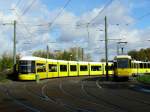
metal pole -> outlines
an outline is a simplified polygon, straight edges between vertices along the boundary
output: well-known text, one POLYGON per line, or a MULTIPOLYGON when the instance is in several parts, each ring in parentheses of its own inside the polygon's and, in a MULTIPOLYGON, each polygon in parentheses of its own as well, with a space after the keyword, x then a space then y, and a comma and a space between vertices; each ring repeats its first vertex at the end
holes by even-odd
POLYGON ((106 68, 106 80, 110 79, 109 78, 108 71, 108 45, 107 32, 107 17, 105 15, 105 53, 106 65, 105 70, 106 68))
POLYGON ((89 24, 91 23, 87 23, 87 30, 88 36, 87 34, 88 38, 88 58, 87 56, 89 62, 89 54, 90 56, 89 50, 90 52, 89 46, 90 48, 89 43, 89 24))
POLYGON ((119 42, 117 42, 117 55, 119 55, 119 42))
POLYGON ((82 47, 82 62, 84 59, 84 49, 82 47))
POLYGON ((47 50, 47 60, 49 57, 49 47, 48 44, 46 50, 47 48, 46 52, 47 50))
POLYGON ((79 61, 80 60, 79 55, 79 47, 77 47, 77 60, 79 61))
POLYGON ((47 60, 49 57, 49 47, 48 44, 46 48, 47 50, 46 63, 47 73, 46 74, 48 79, 48 65, 47 60))
POLYGON ((14 33, 13 46, 13 70, 15 74, 16 72, 16 20, 14 20, 14 25, 13 23, 14 27, 14 33))

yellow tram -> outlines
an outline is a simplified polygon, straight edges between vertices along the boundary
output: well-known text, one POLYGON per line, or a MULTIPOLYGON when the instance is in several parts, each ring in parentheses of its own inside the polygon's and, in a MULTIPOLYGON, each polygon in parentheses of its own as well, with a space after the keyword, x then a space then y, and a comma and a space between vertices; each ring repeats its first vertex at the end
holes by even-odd
MULTIPOLYGON (((19 80, 36 80, 37 77, 36 77, 38 74, 39 79, 53 78, 57 77, 61 77, 78 76, 103 76, 106 74, 105 67, 105 63, 101 62, 91 62, 75 61, 71 61, 57 60, 41 58, 37 57, 30 56, 26 56, 21 58, 18 65, 19 69, 19 77, 18 75, 19 80)), ((108 64, 109 71, 109 75, 113 75, 113 64, 114 63, 110 62, 108 64)))
POLYGON ((150 73, 150 62, 144 62, 140 61, 132 60, 131 56, 127 55, 119 55, 117 56, 116 56, 114 60, 115 60, 114 65, 114 75, 118 77, 127 77, 139 75, 147 73, 150 73))

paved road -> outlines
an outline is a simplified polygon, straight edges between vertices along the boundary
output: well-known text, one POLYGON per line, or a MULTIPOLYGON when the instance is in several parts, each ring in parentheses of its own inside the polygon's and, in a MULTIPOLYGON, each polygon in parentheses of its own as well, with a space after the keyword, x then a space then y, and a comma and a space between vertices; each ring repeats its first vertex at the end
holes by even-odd
POLYGON ((136 89, 138 84, 137 83, 132 81, 124 82, 112 82, 100 81, 100 78, 96 77, 70 77, 66 78, 59 78, 42 80, 40 83, 36 84, 36 83, 32 81, 28 82, 12 82, 8 84, 0 84, 0 112, 56 112, 141 112, 145 111, 146 112, 150 111, 150 93, 141 92, 136 89))

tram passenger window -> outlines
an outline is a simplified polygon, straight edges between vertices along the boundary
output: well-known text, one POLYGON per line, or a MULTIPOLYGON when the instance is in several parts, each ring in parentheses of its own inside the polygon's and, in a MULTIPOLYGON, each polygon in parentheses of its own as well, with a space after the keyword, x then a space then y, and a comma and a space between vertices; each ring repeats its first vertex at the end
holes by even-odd
POLYGON ((148 63, 148 68, 150 68, 150 63, 148 63))
POLYGON ((39 63, 37 63, 37 72, 46 72, 46 68, 45 64, 39 63))
POLYGON ((91 71, 101 71, 101 66, 91 66, 91 71))
POLYGON ((140 68, 143 68, 143 64, 141 62, 140 64, 140 68))
POLYGON ((113 65, 109 65, 108 68, 108 70, 113 70, 113 65))
POLYGON ((70 71, 77 71, 77 66, 75 65, 70 65, 70 71))
POLYGON ((146 68, 146 63, 144 63, 144 68, 146 68))
POLYGON ((80 65, 80 71, 87 71, 87 66, 85 65, 80 65))
POLYGON ((49 64, 49 72, 57 72, 57 65, 55 64, 49 64))
POLYGON ((60 65, 60 71, 64 72, 67 71, 67 65, 60 65))

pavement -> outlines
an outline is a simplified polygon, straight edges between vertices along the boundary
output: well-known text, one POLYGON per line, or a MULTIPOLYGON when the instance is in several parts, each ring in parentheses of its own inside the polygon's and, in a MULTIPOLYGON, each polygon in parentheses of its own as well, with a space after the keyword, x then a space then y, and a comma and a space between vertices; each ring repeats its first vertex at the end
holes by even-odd
POLYGON ((150 93, 147 87, 146 89, 147 91, 142 91, 143 87, 145 89, 145 88, 135 81, 127 81, 117 82, 101 80, 99 77, 88 76, 84 77, 75 77, 57 78, 41 80, 38 84, 34 81, 13 81, 10 83, 0 84, 0 112, 144 112, 142 111, 148 112, 150 109, 150 93))

